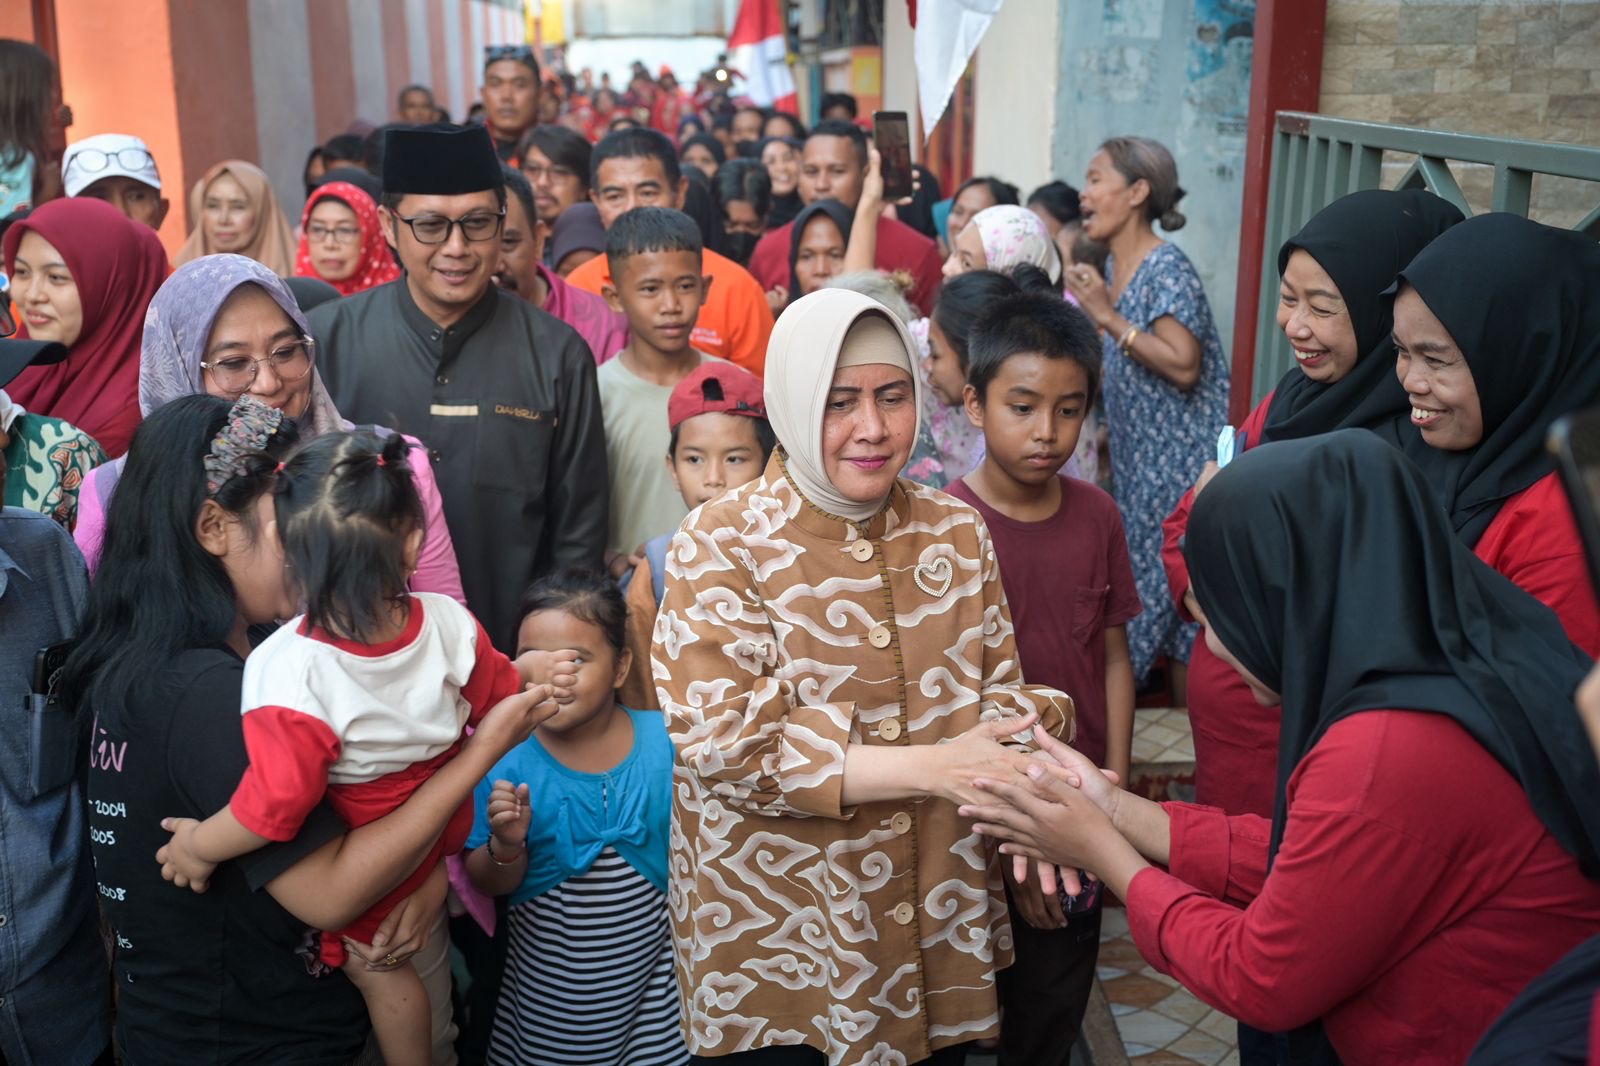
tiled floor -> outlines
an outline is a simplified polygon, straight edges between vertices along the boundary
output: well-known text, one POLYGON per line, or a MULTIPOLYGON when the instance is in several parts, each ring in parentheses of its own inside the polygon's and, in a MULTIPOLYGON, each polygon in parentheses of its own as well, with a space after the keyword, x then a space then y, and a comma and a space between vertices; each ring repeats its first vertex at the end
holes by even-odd
POLYGON ((1193 744, 1187 714, 1181 709, 1152 708, 1135 711, 1135 727, 1132 745, 1132 760, 1134 764, 1192 764, 1194 760, 1193 744))
MULTIPOLYGON (((1115 905, 1105 910, 1098 975, 1130 1062, 1136 1066, 1237 1066, 1235 1021, 1196 999, 1175 980, 1146 965, 1128 933, 1126 911, 1115 905)), ((1135 791, 1161 799, 1192 784, 1194 753, 1188 718, 1183 710, 1154 708, 1137 710, 1132 750, 1135 791)))
POLYGON ((1098 974, 1132 1066, 1238 1066, 1234 1020, 1206 1005, 1182 988, 1178 982, 1146 965, 1128 933, 1126 913, 1119 907, 1108 907, 1104 915, 1098 974))

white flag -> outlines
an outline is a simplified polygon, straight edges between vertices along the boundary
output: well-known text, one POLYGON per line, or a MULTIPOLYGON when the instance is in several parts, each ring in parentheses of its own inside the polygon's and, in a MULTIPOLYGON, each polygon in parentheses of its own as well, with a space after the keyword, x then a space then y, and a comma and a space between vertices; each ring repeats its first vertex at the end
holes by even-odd
POLYGON ((1001 7, 1003 0, 917 0, 914 34, 914 57, 917 74, 919 102, 924 133, 931 134, 948 105, 954 90, 984 34, 1001 7))

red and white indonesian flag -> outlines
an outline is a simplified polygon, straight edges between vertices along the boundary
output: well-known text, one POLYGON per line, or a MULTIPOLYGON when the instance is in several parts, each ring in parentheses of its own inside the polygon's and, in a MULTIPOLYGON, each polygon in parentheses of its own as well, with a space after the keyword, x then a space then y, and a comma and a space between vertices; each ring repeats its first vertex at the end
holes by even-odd
POLYGON ((785 38, 778 0, 741 0, 738 16, 728 42, 728 65, 741 73, 745 79, 744 92, 756 105, 797 114, 796 87, 788 64, 785 38))
POLYGON ((911 14, 914 31, 914 59, 917 75, 919 103, 924 133, 931 134, 948 105, 954 90, 991 22, 1002 6, 1003 0, 913 0, 911 14))

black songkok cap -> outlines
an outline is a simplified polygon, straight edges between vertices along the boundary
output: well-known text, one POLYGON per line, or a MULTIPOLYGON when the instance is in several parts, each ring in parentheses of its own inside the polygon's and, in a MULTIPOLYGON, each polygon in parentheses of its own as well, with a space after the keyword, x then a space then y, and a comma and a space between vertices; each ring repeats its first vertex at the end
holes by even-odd
POLYGON ((390 129, 384 133, 383 191, 387 194, 456 195, 500 188, 503 183, 500 160, 485 126, 434 125, 390 129))

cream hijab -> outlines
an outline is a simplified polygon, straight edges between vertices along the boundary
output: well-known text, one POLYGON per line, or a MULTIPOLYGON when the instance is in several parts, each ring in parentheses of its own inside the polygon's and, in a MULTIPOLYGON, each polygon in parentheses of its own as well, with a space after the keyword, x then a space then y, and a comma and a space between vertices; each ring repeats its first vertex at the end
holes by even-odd
POLYGON ((827 512, 852 521, 865 522, 882 510, 885 500, 858 502, 843 495, 827 476, 822 447, 823 422, 835 372, 839 367, 883 363, 905 369, 914 390, 913 411, 921 412, 921 380, 913 365, 915 346, 903 323, 881 304, 867 296, 847 290, 824 288, 795 300, 779 318, 771 336, 765 369, 764 398, 770 422, 785 452, 787 474, 810 502, 827 512))
POLYGON ((239 160, 229 160, 214 166, 204 174, 191 191, 189 202, 190 219, 194 228, 173 262, 177 267, 220 250, 209 246, 202 221, 205 196, 211 184, 224 173, 230 174, 240 185, 256 212, 256 224, 248 244, 237 253, 259 262, 277 275, 287 277, 293 274, 297 247, 292 228, 283 213, 265 173, 253 164, 239 160))

